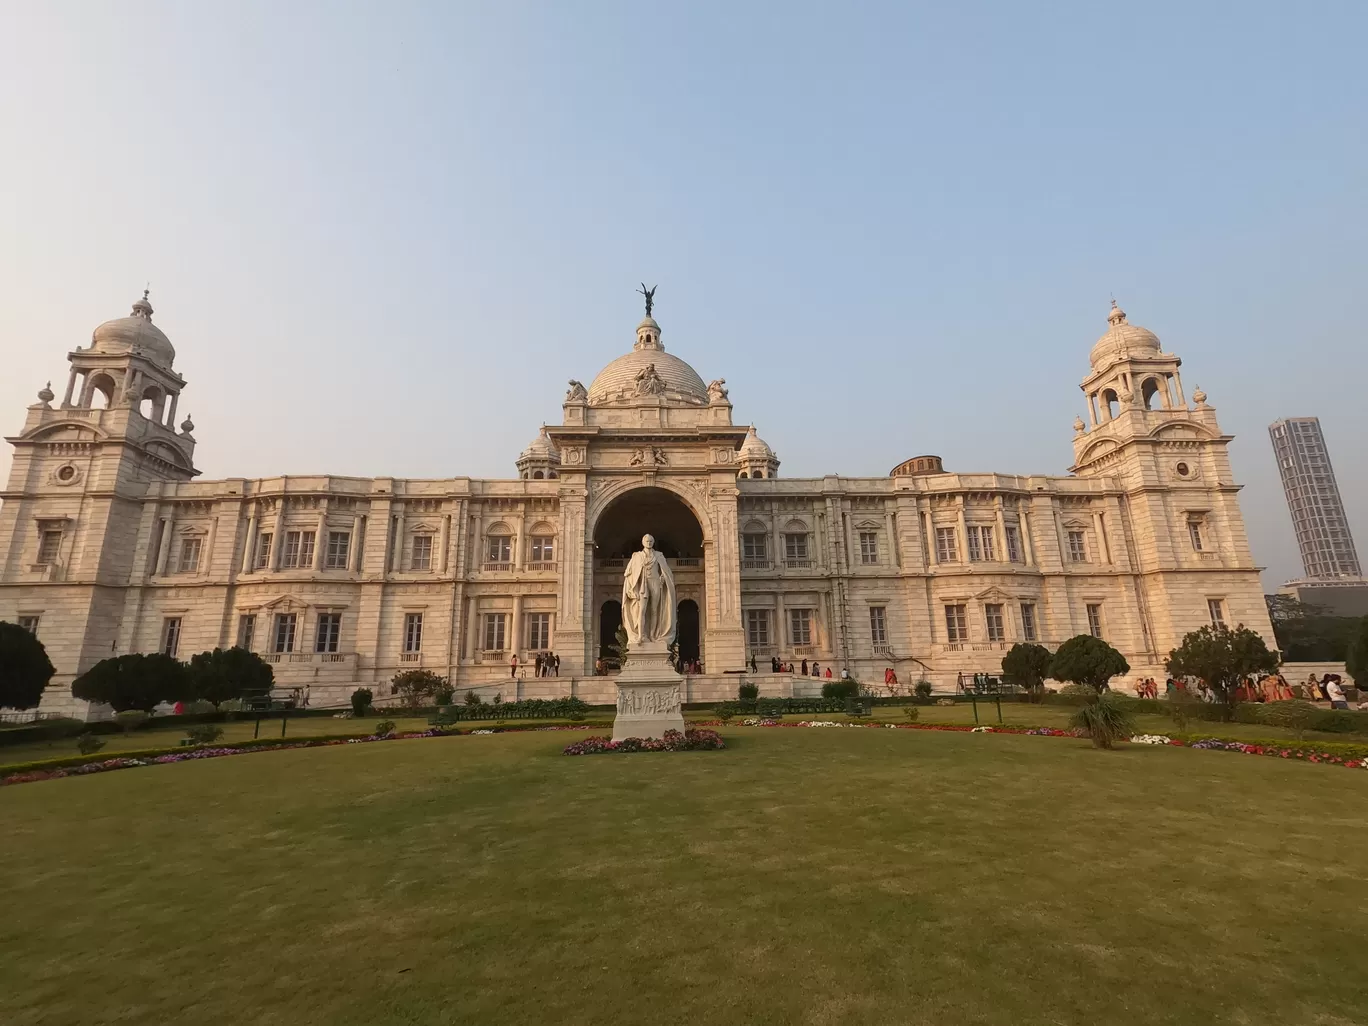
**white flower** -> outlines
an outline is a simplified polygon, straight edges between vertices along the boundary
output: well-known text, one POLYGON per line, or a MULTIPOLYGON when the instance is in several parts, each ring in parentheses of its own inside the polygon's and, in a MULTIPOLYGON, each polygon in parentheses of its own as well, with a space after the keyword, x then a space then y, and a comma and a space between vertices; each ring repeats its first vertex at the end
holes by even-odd
POLYGON ((1131 743, 1153 745, 1167 745, 1171 743, 1171 739, 1163 735, 1136 735, 1129 739, 1131 743))
POLYGON ((992 732, 992 728, 987 726, 980 726, 972 728, 971 732, 977 733, 986 732, 992 732))
POLYGON ((491 735, 495 733, 495 731, 487 729, 479 729, 471 732, 471 736, 478 735, 491 735))
POLYGON ((807 727, 838 727, 843 725, 834 721, 803 721, 797 725, 807 727))

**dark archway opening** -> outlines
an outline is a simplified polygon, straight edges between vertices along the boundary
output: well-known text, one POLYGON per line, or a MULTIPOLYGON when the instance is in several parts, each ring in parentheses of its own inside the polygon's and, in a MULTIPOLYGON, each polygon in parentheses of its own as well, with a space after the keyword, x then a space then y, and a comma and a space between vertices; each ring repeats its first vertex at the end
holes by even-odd
POLYGON ((600 612, 599 639, 599 656, 608 668, 617 668, 616 639, 617 632, 622 623, 621 603, 616 600, 609 600, 603 603, 600 612))
POLYGON ((640 548, 642 534, 649 533, 655 538, 655 547, 669 559, 701 558, 703 554, 703 531, 692 510, 674 493, 662 488, 648 487, 632 490, 615 499, 599 517, 593 531, 597 559, 627 558, 640 548))
POLYGON ((679 660, 685 664, 698 660, 700 656, 700 616, 698 604, 689 598, 678 602, 677 613, 677 639, 679 660))

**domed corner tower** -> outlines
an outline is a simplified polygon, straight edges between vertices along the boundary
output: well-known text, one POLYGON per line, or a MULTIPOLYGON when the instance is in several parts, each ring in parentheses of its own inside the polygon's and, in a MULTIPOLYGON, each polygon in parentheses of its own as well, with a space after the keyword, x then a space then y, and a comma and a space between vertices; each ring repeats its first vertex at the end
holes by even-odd
MULTIPOLYGON (((15 447, 5 503, 0 508, 0 583, 17 586, 0 589, 0 619, 22 619, 36 626, 59 672, 53 684, 63 684, 115 650, 126 586, 165 569, 169 540, 170 507, 148 500, 196 477, 192 421, 175 426, 177 403, 186 382, 174 369, 175 351, 165 333, 152 322, 153 310, 145 291, 128 316, 105 322, 95 329, 90 346, 69 352, 70 375, 60 405, 49 387, 41 390, 38 403, 29 407, 22 432, 8 440, 15 447)), ((55 697, 64 689, 49 688, 55 697)))
POLYGON ((543 424, 539 434, 520 454, 516 462, 519 478, 526 480, 554 479, 558 477, 561 460, 559 451, 549 437, 547 431, 547 426, 543 424))
POLYGON ((776 477, 780 461, 768 444, 758 437, 755 427, 751 425, 737 455, 738 475, 739 479, 768 479, 776 477))
POLYGON ((1238 501, 1227 449, 1232 436, 1223 434, 1201 388, 1192 391, 1193 407, 1184 399, 1179 356, 1164 352, 1155 333, 1131 323, 1113 300, 1106 331, 1091 349, 1089 373, 1080 385, 1087 399, 1087 420, 1074 420, 1074 477, 1096 479, 1101 486, 1094 503, 1104 518, 1097 521, 1099 531, 1109 523, 1137 578, 1139 593, 1154 615, 1154 651, 1166 654, 1196 622, 1242 623, 1259 632, 1270 646, 1276 645, 1238 501))

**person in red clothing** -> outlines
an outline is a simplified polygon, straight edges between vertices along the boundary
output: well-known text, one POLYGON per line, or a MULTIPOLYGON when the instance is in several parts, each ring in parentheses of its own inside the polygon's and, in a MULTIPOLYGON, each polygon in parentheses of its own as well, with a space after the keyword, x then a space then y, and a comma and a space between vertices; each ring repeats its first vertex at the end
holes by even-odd
POLYGON ((826 679, 830 679, 832 676, 832 672, 829 666, 825 671, 824 676, 826 679))

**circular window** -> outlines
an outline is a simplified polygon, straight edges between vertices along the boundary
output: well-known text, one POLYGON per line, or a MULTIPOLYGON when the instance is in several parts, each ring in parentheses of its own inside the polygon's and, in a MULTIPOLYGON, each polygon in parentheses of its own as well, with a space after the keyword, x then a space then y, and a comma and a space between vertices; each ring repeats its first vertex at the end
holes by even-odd
POLYGON ((1175 468, 1177 473, 1180 477, 1186 477, 1189 475, 1190 471, 1189 465, 1185 462, 1178 462, 1175 468))
POLYGON ((72 466, 68 465, 60 468, 57 473, 58 479, 62 481, 70 481, 76 476, 76 469, 72 466))

